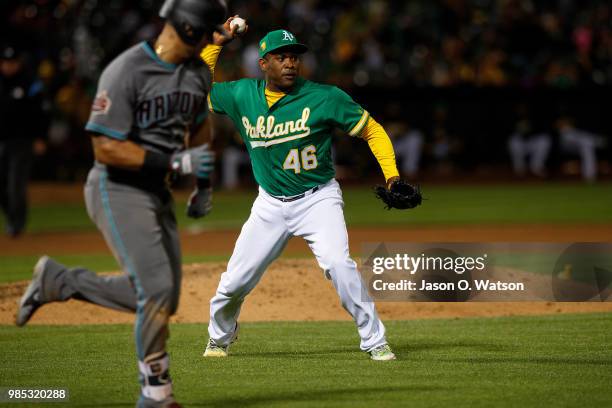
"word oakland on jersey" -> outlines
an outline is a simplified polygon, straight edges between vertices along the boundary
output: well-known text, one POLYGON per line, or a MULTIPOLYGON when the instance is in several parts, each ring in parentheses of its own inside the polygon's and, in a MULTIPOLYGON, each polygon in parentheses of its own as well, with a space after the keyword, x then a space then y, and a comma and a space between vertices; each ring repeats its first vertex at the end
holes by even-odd
POLYGON ((217 113, 226 114, 232 119, 247 147, 251 158, 254 176, 258 184, 271 195, 288 197, 300 194, 316 186, 326 183, 334 177, 335 172, 331 155, 332 130, 335 126, 352 136, 359 135, 370 115, 348 95, 337 87, 312 82, 299 78, 291 92, 269 107, 266 101, 264 80, 248 79, 214 84, 209 95, 210 108, 217 113))

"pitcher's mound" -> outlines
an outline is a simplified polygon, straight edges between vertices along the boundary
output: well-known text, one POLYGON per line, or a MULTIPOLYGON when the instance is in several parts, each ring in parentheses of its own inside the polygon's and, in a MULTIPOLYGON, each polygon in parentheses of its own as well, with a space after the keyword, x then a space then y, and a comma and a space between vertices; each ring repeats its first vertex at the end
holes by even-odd
MULTIPOLYGON (((242 322, 251 321, 291 320, 298 321, 337 320, 351 320, 343 309, 331 282, 325 279, 321 270, 313 259, 280 260, 272 264, 257 287, 246 299, 240 318, 242 322)), ((378 302, 377 307, 380 316, 384 320, 488 316, 530 315, 560 313, 599 312, 612 312, 612 302, 596 303, 514 302, 434 303, 378 302)), ((226 263, 205 263, 185 266, 180 306, 177 315, 172 318, 173 322, 207 322, 209 314, 209 300, 214 295, 221 273, 225 271, 226 263)), ((133 315, 109 310, 80 301, 69 301, 62 303, 53 303, 42 307, 31 320, 30 324, 70 324, 131 323, 134 319, 133 315)), ((17 303, 28 282, 0 285, 0 324, 13 324, 17 303)))

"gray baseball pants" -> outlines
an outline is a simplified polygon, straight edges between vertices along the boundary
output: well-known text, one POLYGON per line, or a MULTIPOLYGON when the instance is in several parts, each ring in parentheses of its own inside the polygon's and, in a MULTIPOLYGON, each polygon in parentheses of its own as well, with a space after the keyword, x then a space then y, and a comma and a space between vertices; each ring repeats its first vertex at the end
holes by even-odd
POLYGON ((181 280, 181 254, 174 209, 174 203, 170 192, 165 189, 155 193, 109 180, 105 170, 94 167, 89 174, 84 193, 88 214, 97 226, 124 272, 121 276, 100 276, 84 268, 62 269, 50 279, 52 287, 46 292, 53 294, 51 299, 40 299, 44 301, 61 301, 71 299, 78 299, 109 308, 136 313, 135 336, 138 359, 143 362, 147 356, 156 355, 164 351, 168 334, 169 317, 174 314, 178 306, 181 280))

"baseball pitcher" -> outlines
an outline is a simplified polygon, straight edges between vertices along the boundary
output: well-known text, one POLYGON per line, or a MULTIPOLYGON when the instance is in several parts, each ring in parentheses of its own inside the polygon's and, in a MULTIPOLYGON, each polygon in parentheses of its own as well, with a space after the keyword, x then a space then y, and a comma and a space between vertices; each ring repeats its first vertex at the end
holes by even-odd
MULTIPOLYGON (((237 336, 240 309, 246 295, 256 286, 269 264, 280 255, 291 236, 299 236, 306 240, 327 278, 331 279, 343 306, 355 321, 361 340, 361 348, 375 361, 396 359, 385 338, 385 328, 365 290, 354 261, 350 258, 347 232, 343 212, 343 201, 340 186, 334 178, 335 173, 331 155, 332 128, 339 128, 351 136, 365 139, 381 166, 388 185, 377 194, 391 207, 412 206, 420 204, 420 194, 413 190, 412 204, 406 202, 405 188, 409 186, 399 180, 392 145, 385 131, 369 114, 348 95, 337 87, 315 83, 299 77, 300 55, 308 50, 290 31, 278 30, 267 34, 259 43, 259 65, 265 76, 264 80, 248 79, 214 84, 209 95, 209 108, 216 113, 228 115, 234 123, 248 149, 255 178, 259 186, 259 194, 253 205, 250 216, 243 227, 225 273, 221 277, 216 293, 210 304, 209 342, 204 353, 204 357, 226 357, 231 344, 237 336)), ((213 72, 221 46, 208 46, 201 55, 213 72)))
POLYGON ((86 129, 91 135, 96 160, 85 185, 85 198, 88 214, 101 232, 125 274, 121 276, 100 277, 90 270, 79 268, 70 269, 45 256, 35 266, 33 280, 20 301, 16 324, 23 326, 41 305, 51 302, 78 299, 114 309, 136 313, 135 338, 141 387, 138 407, 179 407, 173 396, 166 345, 169 319, 178 307, 181 278, 181 256, 173 201, 167 180, 175 175, 196 175, 198 186, 190 198, 187 215, 200 218, 210 212, 211 192, 209 185, 209 175, 213 168, 214 156, 204 143, 208 129, 206 99, 211 83, 210 71, 200 59, 199 54, 206 43, 213 39, 221 45, 228 33, 218 34, 227 12, 224 3, 218 0, 167 0, 160 13, 167 21, 156 41, 140 43, 122 53, 106 67, 99 80, 97 94, 86 129))

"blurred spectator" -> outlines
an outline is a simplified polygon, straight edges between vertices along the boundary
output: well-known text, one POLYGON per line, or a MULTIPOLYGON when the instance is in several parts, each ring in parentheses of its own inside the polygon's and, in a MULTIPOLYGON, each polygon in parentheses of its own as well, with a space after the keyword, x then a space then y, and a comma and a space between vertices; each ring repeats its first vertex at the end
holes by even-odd
POLYGON ((423 133, 419 130, 414 128, 411 128, 409 124, 406 124, 405 128, 401 130, 401 134, 393 139, 394 148, 398 159, 400 171, 403 176, 410 179, 414 179, 417 175, 419 170, 419 165, 423 149, 424 141, 423 133))
POLYGON ((12 237, 16 237, 22 233, 26 225, 27 211, 27 188, 33 156, 34 146, 39 154, 44 153, 45 146, 42 140, 46 131, 45 127, 46 122, 42 107, 43 100, 42 95, 43 86, 41 81, 26 69, 26 56, 14 42, 2 47, 0 53, 0 204, 6 218, 6 233, 12 237))
POLYGON ((426 144, 434 166, 434 171, 440 175, 449 175, 454 171, 457 159, 463 147, 461 142, 453 135, 449 132, 448 115, 448 107, 444 104, 439 104, 434 108, 432 130, 431 129, 432 141, 426 144))
POLYGON ((439 125, 435 125, 433 132, 433 141, 430 147, 430 153, 433 159, 434 169, 438 175, 448 175, 452 173, 454 169, 454 165, 453 154, 456 152, 457 146, 449 136, 446 129, 439 125))
POLYGON ((239 187, 242 183, 242 177, 246 174, 251 174, 250 159, 245 146, 229 118, 223 115, 214 115, 212 118, 215 130, 214 145, 214 150, 221 150, 221 186, 225 189, 233 190, 239 187), (240 171, 245 167, 247 167, 244 172, 240 171))
POLYGON ((597 174, 597 164, 596 150, 605 147, 605 141, 603 137, 575 127, 574 119, 565 116, 558 119, 556 124, 560 135, 560 143, 561 147, 565 152, 579 155, 581 163, 581 173, 584 180, 591 182, 596 180, 597 174))
POLYGON ((514 173, 519 176, 525 176, 528 170, 532 174, 538 177, 544 177, 546 174, 545 167, 552 143, 551 136, 545 132, 539 132, 535 129, 529 117, 526 106, 519 106, 519 117, 514 132, 510 137, 508 141, 508 147, 510 154, 514 173))
POLYGON ((242 145, 235 143, 227 146, 223 151, 221 159, 222 159, 222 188, 230 190, 240 187, 240 168, 250 164, 250 160, 246 148, 242 145))

